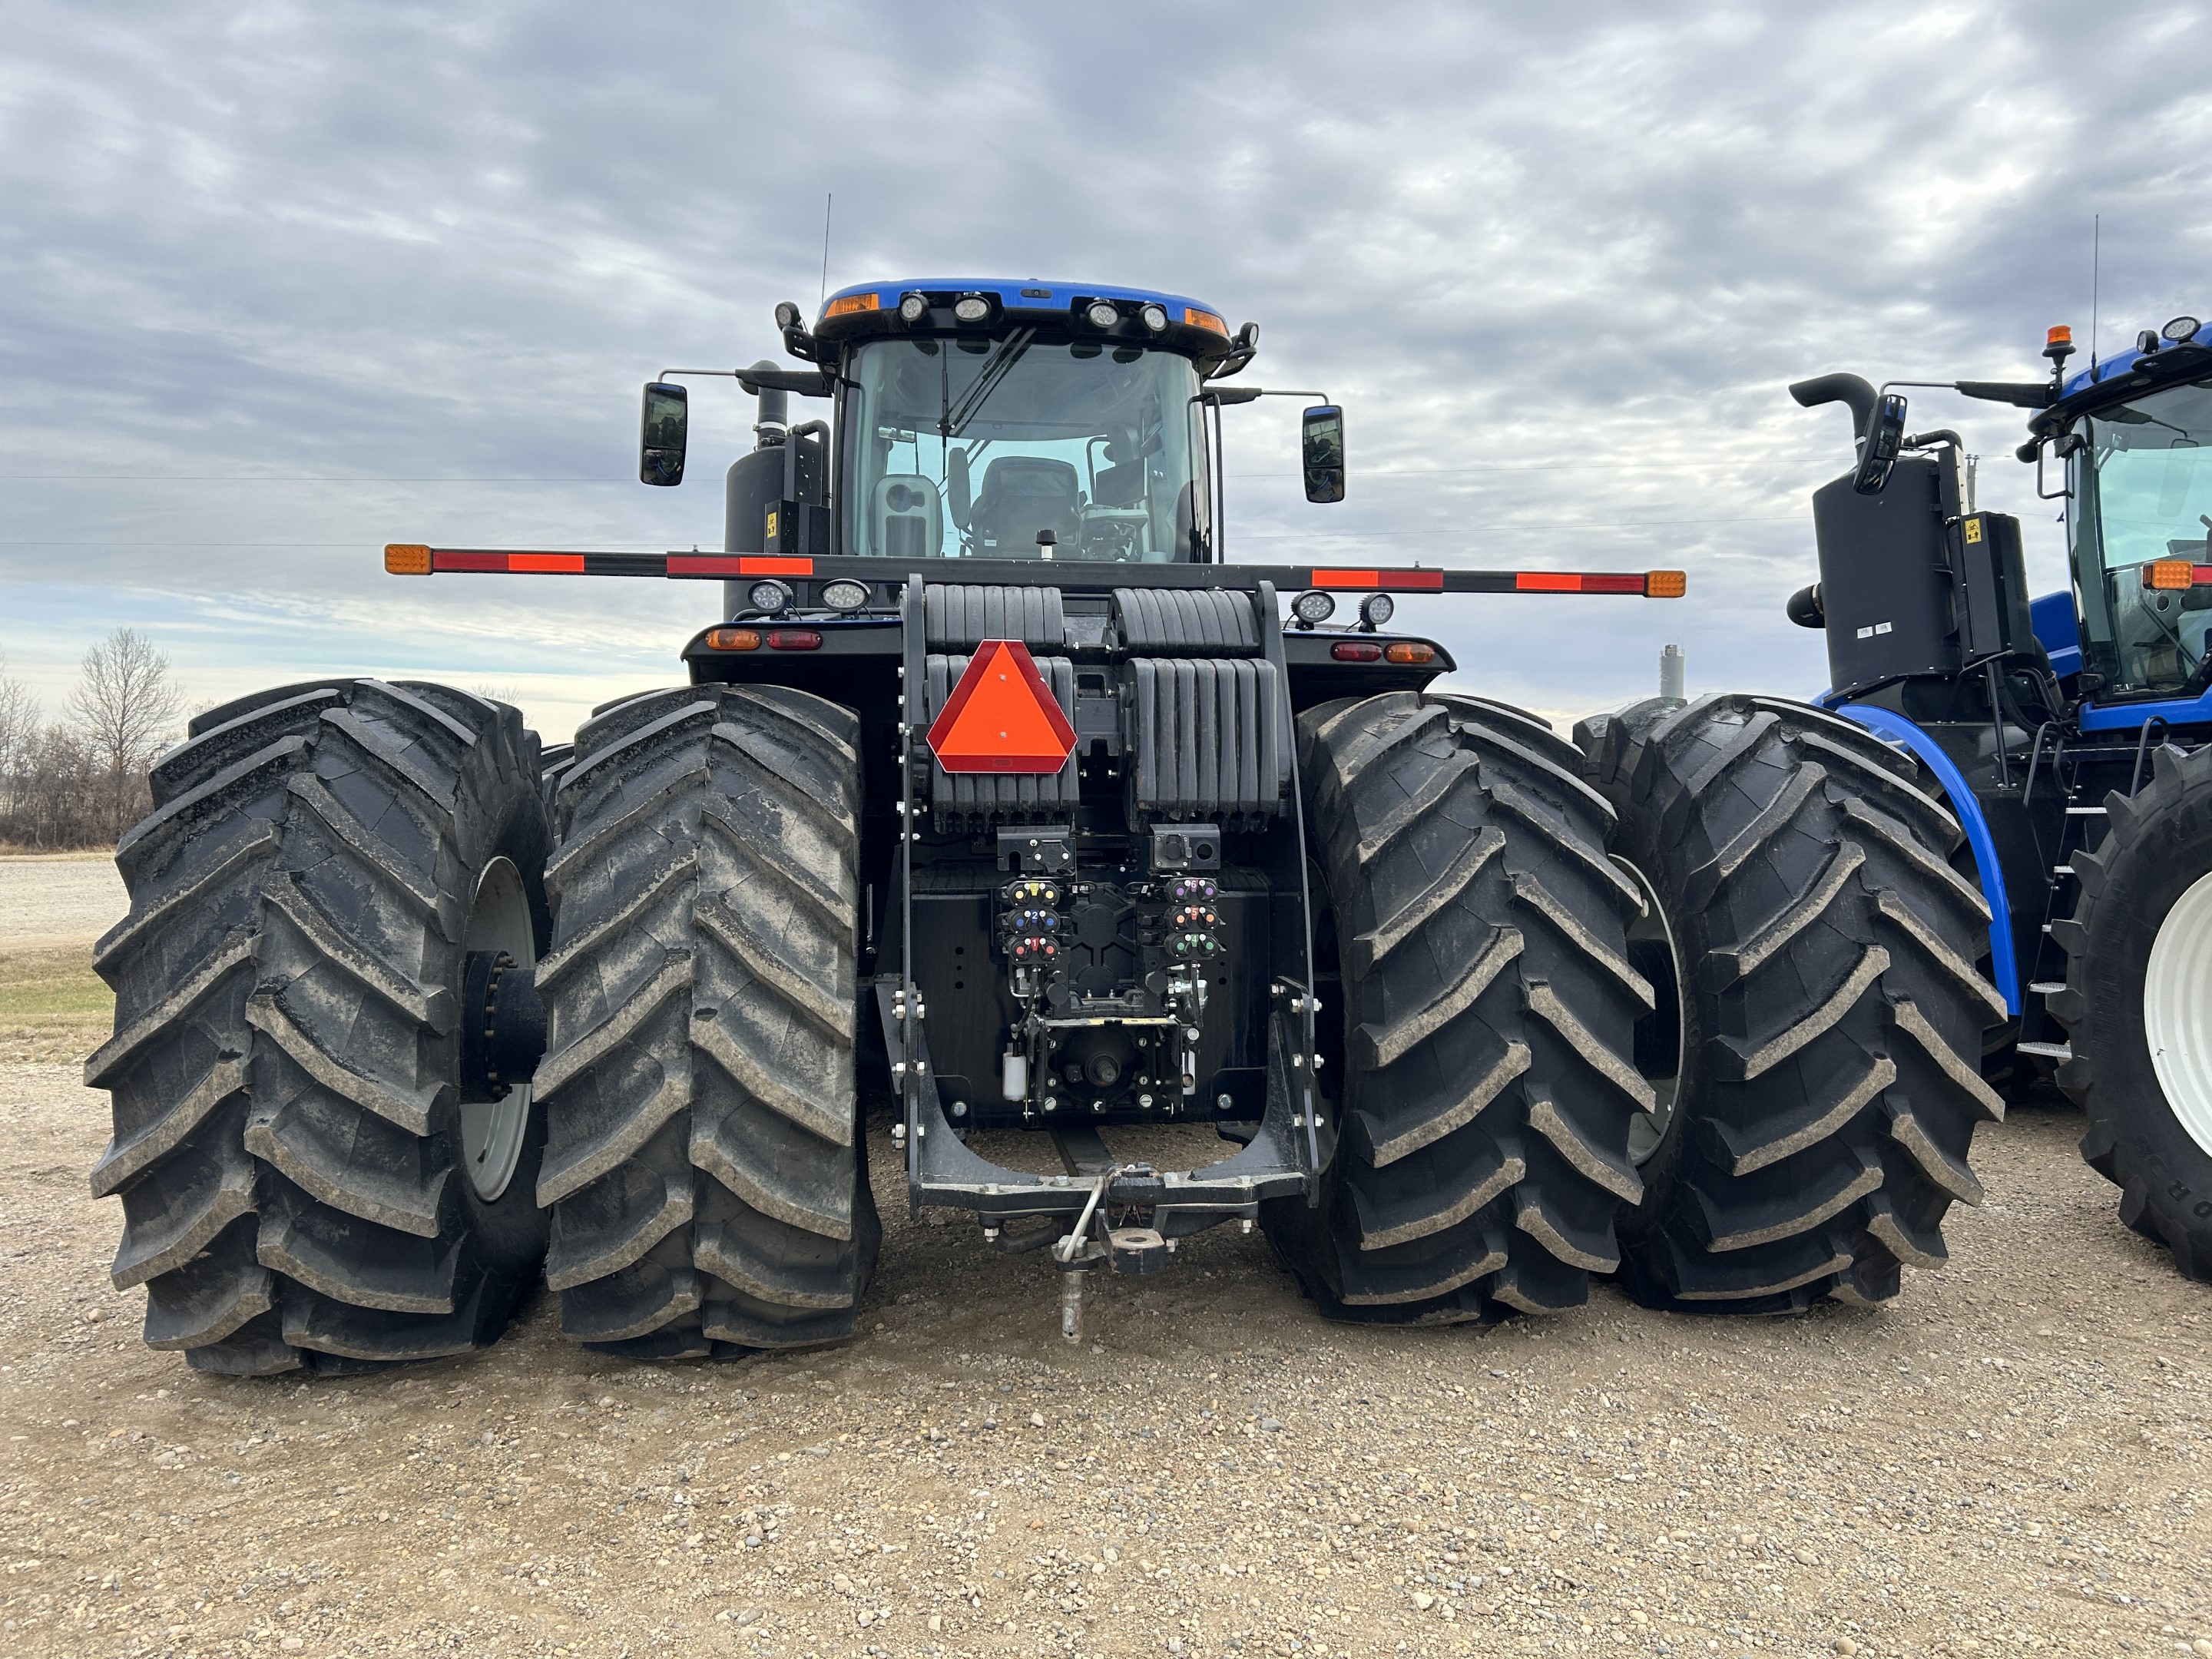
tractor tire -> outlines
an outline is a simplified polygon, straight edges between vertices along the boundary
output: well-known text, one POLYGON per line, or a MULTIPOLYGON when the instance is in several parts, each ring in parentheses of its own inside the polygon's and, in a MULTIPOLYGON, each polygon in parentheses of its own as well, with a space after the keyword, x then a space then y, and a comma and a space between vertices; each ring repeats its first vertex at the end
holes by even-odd
POLYGON ((1614 851, 1638 872, 1656 905, 1665 967, 1653 969, 1680 1012, 1679 1039, 1638 1057, 1673 1107, 1638 1137, 1644 1194, 1620 1218, 1624 1286, 1645 1307, 1763 1315, 1802 1310, 1824 1296, 1867 1304, 1898 1293, 1901 1264, 1933 1267, 1946 1259, 1940 1221, 1954 1199, 1978 1204, 1983 1192, 1966 1160, 1975 1124, 2002 1118, 2002 1102, 1979 1074, 1984 1030, 2007 1017, 2000 998, 1973 966, 1989 914, 1977 888, 1948 862, 1960 835, 1954 822, 1917 783, 1917 765, 1853 724, 1804 705, 1763 697, 1719 695, 1681 705, 1650 702, 1577 728, 1594 783, 1621 812, 1614 851))
POLYGON ((90 1177, 95 1196, 118 1195, 125 1219, 113 1282, 148 1288, 145 1341, 217 1374, 351 1370, 465 1352, 494 1341, 540 1274, 547 1228, 533 1199, 544 1126, 525 1084, 500 1099, 462 1099, 464 980, 472 954, 497 948, 532 962, 550 930, 542 879, 550 836, 538 792, 538 744, 515 709, 438 685, 339 679, 275 689, 202 714, 150 773, 155 809, 118 847, 131 912, 96 947, 95 967, 116 994, 116 1035, 86 1062, 87 1084, 112 1091, 114 1137, 90 1177))
POLYGON ((538 1197, 553 1213, 547 1282, 561 1294, 563 1331, 599 1351, 657 1359, 815 1346, 850 1337, 878 1255, 881 1231, 868 1183, 855 1081, 860 785, 857 717, 842 707, 787 688, 706 685, 653 692, 602 709, 583 727, 557 790, 561 848, 548 872, 556 912, 556 947, 539 970, 552 1036, 539 1076, 550 1133, 538 1197))
POLYGON ((556 798, 561 774, 574 760, 574 744, 546 745, 542 749, 540 762, 540 790, 550 823, 556 816, 556 798))
POLYGON ((1623 954, 1625 923, 1639 902, 1633 887, 1605 854, 1611 811, 1578 777, 1579 754, 1533 717, 1496 705, 1401 692, 1321 706, 1299 717, 1298 738, 1310 849, 1319 866, 1320 969, 1340 973, 1342 1042, 1322 1041, 1340 1087, 1318 1208, 1298 1198, 1271 1200, 1261 1212, 1272 1239, 1326 1317, 1351 1322, 1447 1324, 1564 1309, 1586 1301, 1589 1275, 1617 1267, 1613 1216, 1640 1188, 1626 1152, 1630 1122, 1651 1098, 1630 1062, 1632 1031, 1651 993, 1623 954))
POLYGON ((2132 799, 2114 793, 2106 798, 2107 834, 2094 852, 2076 853, 2071 863, 2081 886, 2072 918, 2054 924, 2053 935, 2068 952, 2067 986, 2045 1005, 2068 1029, 2071 1057, 2058 1067, 2057 1081, 2089 1118, 2081 1150, 2090 1165, 2122 1188, 2119 1216, 2135 1231, 2169 1249, 2183 1273, 2212 1282, 2212 746, 2185 755, 2169 746, 2155 751, 2151 777, 2132 799))

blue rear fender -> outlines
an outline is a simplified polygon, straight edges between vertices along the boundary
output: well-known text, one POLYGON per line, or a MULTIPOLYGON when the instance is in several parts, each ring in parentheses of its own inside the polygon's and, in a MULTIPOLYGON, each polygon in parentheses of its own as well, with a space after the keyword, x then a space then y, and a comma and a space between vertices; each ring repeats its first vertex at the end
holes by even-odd
POLYGON ((1908 750, 1930 772, 1943 788, 1974 857, 1978 884, 1990 911, 1991 976, 2010 1014, 2018 1017, 2023 1009, 2006 882, 1995 837, 1978 799, 1955 763, 1929 735, 1907 717, 1885 708, 1848 702, 1833 710, 1908 750))

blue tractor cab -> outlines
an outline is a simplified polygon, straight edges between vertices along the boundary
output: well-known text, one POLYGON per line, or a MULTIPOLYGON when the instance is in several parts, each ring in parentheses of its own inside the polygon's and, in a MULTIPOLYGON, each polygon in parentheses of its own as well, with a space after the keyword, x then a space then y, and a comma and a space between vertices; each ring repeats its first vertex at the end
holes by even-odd
POLYGON ((1960 438, 1947 428, 1907 433, 1905 395, 1836 374, 1792 386, 1801 404, 1845 404, 1854 420, 1854 468, 1814 494, 1820 580, 1790 598, 1791 620, 1826 631, 1832 687, 1817 700, 1917 757, 1966 832, 1956 864, 1990 903, 1993 916, 1980 964, 2009 1013, 1985 1038, 1985 1065, 1996 1074, 2018 1061, 2045 1068, 2091 1115, 2084 1155, 2124 1188, 2123 1216, 2202 1279, 2212 1273, 2212 331, 2182 316, 2069 377, 2070 331, 2053 328, 2045 349, 2051 375, 2033 382, 1956 381, 1943 389, 2032 410, 2017 459, 2036 467, 2039 496, 2063 502, 2071 589, 2035 598, 2027 593, 2019 520, 1977 508, 1960 438))

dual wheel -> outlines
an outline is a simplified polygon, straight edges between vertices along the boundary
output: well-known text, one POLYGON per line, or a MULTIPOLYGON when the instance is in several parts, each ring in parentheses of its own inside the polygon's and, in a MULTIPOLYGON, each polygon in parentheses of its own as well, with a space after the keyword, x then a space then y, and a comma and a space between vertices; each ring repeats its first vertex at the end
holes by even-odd
POLYGON ((1645 1305, 1715 1311, 1784 1312, 1825 1297, 1871 1303, 1897 1293, 1902 1266, 1936 1266, 1948 1205, 1981 1195, 1966 1158, 1974 1126, 2002 1109, 1978 1072, 1984 1030, 2004 1012, 1972 962, 1987 908, 1949 863, 1957 827, 1917 782, 1915 764, 1847 723, 1797 704, 1738 696, 1640 707, 1582 728, 1571 746, 1528 715, 1470 699, 1401 694, 1313 709, 1299 723, 1303 775, 1343 1021, 1338 1130, 1321 1206, 1271 1205, 1268 1230, 1319 1305, 1340 1319, 1437 1322, 1580 1303, 1591 1273, 1613 1273, 1645 1305))
MULTIPOLYGON (((854 1057, 860 797, 857 721, 837 705, 781 688, 679 687, 600 710, 555 771, 514 709, 435 685, 344 680, 273 690, 204 715, 154 774, 157 809, 118 849, 133 905, 97 959, 118 996, 117 1034, 87 1066, 114 1097, 115 1137, 93 1178, 125 1212, 116 1282, 149 1286, 148 1340, 220 1372, 349 1369, 466 1351, 494 1339, 543 1272, 571 1337, 640 1358, 812 1345, 850 1334, 881 1238, 860 1145, 854 1057)), ((1970 959, 1981 901, 1946 861, 1956 831, 1900 758, 1852 726, 1798 706, 1737 697, 1632 710, 1565 743, 1532 716, 1472 698, 1396 694, 1310 710, 1298 735, 1322 939, 1342 1019, 1325 1048, 1341 1081, 1320 1200, 1271 1203, 1266 1227, 1325 1314, 1349 1320, 1444 1323, 1574 1306, 1605 1273, 1652 1304, 1765 1311, 1895 1293, 1900 1265, 1939 1261, 1943 1208, 1979 1193, 1965 1160, 1973 1122, 1997 1109, 1972 1063, 1993 1012, 1970 959)))
POLYGON ((212 1372, 344 1371, 465 1352, 494 1340, 542 1276, 560 1294, 564 1328, 592 1345, 642 1356, 805 1345, 849 1334, 879 1236, 859 1154, 854 1078, 858 763, 854 717, 822 700, 782 690, 701 688, 657 693, 600 711, 556 775, 514 709, 434 684, 338 680, 278 689, 203 714, 151 775, 156 808, 118 848, 131 910, 97 947, 96 967, 117 993, 116 1035, 88 1060, 87 1082, 112 1091, 114 1136, 91 1176, 95 1195, 119 1197, 125 1223, 113 1280, 149 1290, 145 1340, 212 1372))

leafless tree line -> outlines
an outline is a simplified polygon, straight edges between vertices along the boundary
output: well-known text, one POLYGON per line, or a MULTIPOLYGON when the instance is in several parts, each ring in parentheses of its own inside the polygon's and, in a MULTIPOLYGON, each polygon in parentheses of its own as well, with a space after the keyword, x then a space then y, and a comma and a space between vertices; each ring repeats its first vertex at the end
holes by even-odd
POLYGON ((0 843, 46 851, 110 844, 151 807, 146 774, 155 757, 178 736, 182 699, 166 659, 143 635, 121 628, 88 650, 78 683, 58 716, 50 720, 27 687, 7 673, 0 659, 0 843))

